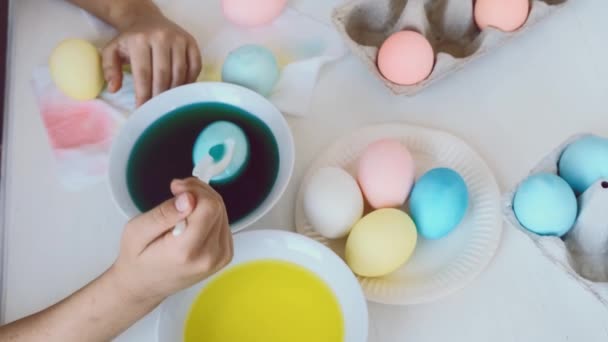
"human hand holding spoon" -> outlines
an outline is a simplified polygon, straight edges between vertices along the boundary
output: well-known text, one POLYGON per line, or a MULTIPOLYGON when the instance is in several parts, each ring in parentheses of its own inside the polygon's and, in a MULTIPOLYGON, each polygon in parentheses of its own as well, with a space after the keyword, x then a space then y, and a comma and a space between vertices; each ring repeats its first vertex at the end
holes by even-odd
MULTIPOLYGON (((192 175, 196 177, 201 181, 208 184, 212 181, 228 182, 238 176, 244 168, 248 160, 249 148, 248 141, 242 129, 232 123, 225 121, 219 121, 204 129, 197 139, 194 146, 193 157, 195 164, 192 175)), ((173 230, 173 235, 178 237, 186 228, 186 222, 185 220, 178 223, 173 230)))

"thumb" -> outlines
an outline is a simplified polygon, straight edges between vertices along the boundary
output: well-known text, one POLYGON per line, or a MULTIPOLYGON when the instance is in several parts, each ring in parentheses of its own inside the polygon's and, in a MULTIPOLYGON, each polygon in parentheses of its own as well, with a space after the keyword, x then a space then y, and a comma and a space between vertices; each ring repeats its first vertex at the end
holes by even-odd
POLYGON ((113 42, 107 46, 103 49, 102 56, 102 62, 104 77, 108 85, 108 90, 112 93, 117 92, 122 86, 122 60, 119 52, 119 48, 117 43, 113 42))
POLYGON ((137 234, 142 241, 147 245, 170 230, 180 221, 187 217, 192 211, 194 207, 194 196, 188 192, 184 192, 173 198, 164 202, 158 206, 147 212, 140 215, 132 220, 130 224, 133 229, 137 229, 137 234))

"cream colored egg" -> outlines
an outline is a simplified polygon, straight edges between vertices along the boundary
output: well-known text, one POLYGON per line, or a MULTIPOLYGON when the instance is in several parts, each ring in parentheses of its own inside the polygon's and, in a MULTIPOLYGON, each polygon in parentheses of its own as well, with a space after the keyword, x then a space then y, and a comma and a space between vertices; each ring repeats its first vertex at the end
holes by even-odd
POLYGON ((396 270, 408 261, 415 248, 417 240, 417 232, 413 220, 405 213, 397 209, 378 209, 364 217, 353 227, 347 241, 345 255, 347 263, 354 273, 361 276, 370 277, 384 276, 396 270))
POLYGON ((331 239, 345 237, 356 222, 362 217, 364 206, 363 196, 354 178, 345 171, 339 168, 328 167, 317 170, 308 183, 305 190, 304 197, 304 208, 308 219, 311 223, 314 229, 323 236, 331 239))
POLYGON ((66 95, 77 100, 88 100, 96 98, 101 92, 104 85, 104 81, 100 55, 97 49, 90 43, 84 40, 78 39, 69 39, 62 42, 55 48, 50 57, 49 64, 51 75, 54 82, 61 91, 66 95))

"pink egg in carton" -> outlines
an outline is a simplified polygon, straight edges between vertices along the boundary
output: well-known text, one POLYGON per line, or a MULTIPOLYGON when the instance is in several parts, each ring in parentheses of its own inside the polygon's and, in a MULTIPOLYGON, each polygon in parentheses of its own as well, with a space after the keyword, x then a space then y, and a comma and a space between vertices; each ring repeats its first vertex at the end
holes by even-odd
POLYGON ((396 95, 412 95, 452 73, 463 68, 469 62, 506 43, 509 39, 525 32, 545 17, 573 2, 569 0, 531 0, 529 16, 523 26, 513 32, 504 32, 492 27, 480 30, 474 20, 474 0, 353 0, 336 9, 333 15, 333 22, 352 50, 385 85, 396 95), (378 51, 383 42, 392 34, 404 30, 413 30, 425 36, 432 45, 435 55, 435 62, 431 74, 422 81, 412 85, 402 85, 394 83, 385 78, 379 70, 377 64, 378 51))
MULTIPOLYGON (((578 217, 572 229, 564 237, 538 235, 523 227, 517 218, 513 207, 513 203, 516 192, 521 183, 515 187, 503 197, 503 210, 505 218, 514 226, 526 233, 545 256, 573 278, 608 308, 608 209, 608 179, 599 179, 578 197, 578 217)), ((545 173, 558 174, 558 164, 561 156, 568 146, 579 140, 590 136, 592 134, 579 134, 568 139, 543 159, 539 163, 529 174, 545 173)))

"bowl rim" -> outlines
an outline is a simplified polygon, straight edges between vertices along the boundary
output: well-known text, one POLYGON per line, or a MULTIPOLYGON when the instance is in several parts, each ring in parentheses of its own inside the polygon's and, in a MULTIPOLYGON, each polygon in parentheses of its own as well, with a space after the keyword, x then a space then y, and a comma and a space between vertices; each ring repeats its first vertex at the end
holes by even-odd
MULTIPOLYGON (((185 92, 192 92, 197 91, 202 94, 207 94, 221 92, 237 94, 239 98, 255 98, 257 102, 261 104, 268 109, 265 115, 270 115, 273 119, 273 125, 258 114, 247 109, 245 110, 263 121, 273 133, 278 145, 280 158, 277 178, 270 192, 261 204, 246 216, 231 224, 231 231, 237 232, 252 226, 276 206, 278 202, 283 196, 289 185, 293 175, 295 163, 295 144, 292 131, 284 115, 270 100, 247 88, 229 83, 219 82, 198 82, 173 88, 154 97, 135 110, 121 126, 117 134, 113 139, 110 154, 108 172, 106 176, 110 190, 112 200, 124 216, 131 218, 142 212, 135 213, 126 208, 118 193, 118 188, 121 179, 114 175, 117 163, 122 165, 120 156, 124 148, 128 128, 142 121, 141 117, 156 111, 155 106, 170 99, 173 109, 164 111, 142 129, 133 140, 137 141, 140 135, 152 124, 175 109, 191 104, 209 102, 221 102, 238 107, 238 104, 217 100, 188 98, 179 95, 185 92), (278 131, 284 137, 280 140, 276 136, 278 131), (279 126, 277 131, 270 126, 279 126)), ((128 154, 132 150, 134 143, 129 146, 128 154)), ((129 202, 134 203, 129 194, 129 202)))
MULTIPOLYGON (((358 312, 347 311, 344 307, 345 303, 341 301, 338 293, 334 293, 343 312, 345 331, 345 338, 344 342, 352 342, 354 337, 356 342, 360 342, 367 341, 369 334, 369 313, 368 304, 362 289, 357 279, 343 259, 333 252, 330 248, 315 240, 292 231, 288 231, 280 229, 261 229, 238 233, 234 235, 235 243, 235 247, 247 240, 271 239, 274 241, 283 240, 286 244, 287 240, 300 242, 304 243, 318 251, 329 258, 350 276, 342 277, 351 279, 345 279, 346 283, 352 284, 351 288, 356 298, 353 299, 360 310, 358 312), (364 336, 358 336, 349 335, 349 325, 347 325, 347 317, 360 324, 352 324, 351 331, 354 329, 360 329, 364 336)), ((170 300, 184 294, 185 292, 196 288, 198 293, 210 282, 227 270, 235 266, 250 262, 257 260, 263 260, 274 259, 270 257, 256 257, 252 258, 246 258, 237 262, 231 261, 231 263, 215 274, 204 280, 167 298, 159 305, 155 325, 156 330, 155 335, 156 341, 160 342, 161 327, 163 318, 163 314, 170 300)), ((309 267, 283 258, 282 260, 300 265, 320 278, 324 278, 309 267)), ((322 279, 334 292, 340 291, 334 287, 334 281, 322 279)), ((239 250, 235 248, 235 257, 239 250)))

